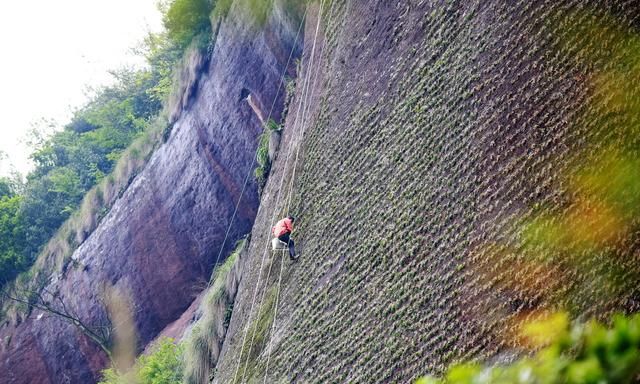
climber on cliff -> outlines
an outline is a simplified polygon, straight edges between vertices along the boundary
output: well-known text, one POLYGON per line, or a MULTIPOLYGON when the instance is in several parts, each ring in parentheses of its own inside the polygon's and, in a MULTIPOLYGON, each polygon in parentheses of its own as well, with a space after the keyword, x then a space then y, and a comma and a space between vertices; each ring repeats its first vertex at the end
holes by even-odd
POLYGON ((296 218, 289 216, 284 218, 277 222, 275 226, 272 229, 272 234, 282 242, 288 244, 290 256, 290 260, 294 260, 299 256, 295 254, 294 241, 290 237, 293 230, 293 224, 296 218))

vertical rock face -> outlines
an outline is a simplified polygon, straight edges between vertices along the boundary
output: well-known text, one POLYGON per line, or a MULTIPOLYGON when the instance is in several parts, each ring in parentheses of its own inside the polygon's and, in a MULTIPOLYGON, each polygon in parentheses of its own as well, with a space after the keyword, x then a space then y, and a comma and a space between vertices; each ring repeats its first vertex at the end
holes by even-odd
POLYGON ((637 133, 625 135, 625 121, 639 121, 635 100, 612 89, 626 89, 638 96, 640 85, 628 86, 626 78, 638 80, 638 56, 624 48, 638 44, 638 9, 629 1, 403 1, 317 1, 324 6, 319 38, 320 56, 311 57, 316 22, 308 22, 303 66, 294 104, 304 95, 302 78, 320 78, 310 90, 308 121, 286 121, 281 148, 264 192, 227 337, 214 381, 220 383, 406 383, 426 373, 441 373, 451 362, 521 352, 517 337, 523 321, 557 308, 569 308, 577 315, 604 315, 616 310, 639 310, 637 234, 615 241, 595 236, 580 244, 579 231, 590 232, 610 218, 598 215, 598 200, 582 218, 574 213, 587 188, 573 183, 574 169, 599 157, 602 137, 620 153, 633 142, 637 159, 637 133), (276 212, 296 215, 295 239, 303 254, 296 263, 264 251, 276 212), (618 271, 615 284, 601 284, 606 270, 618 271), (537 234, 556 238, 554 245, 535 238, 537 234), (302 157, 294 172, 294 159, 299 148, 302 157))
MULTIPOLYGON (((202 67, 196 82, 187 88, 189 93, 166 143, 160 147, 94 232, 73 254, 74 263, 47 288, 58 293, 68 307, 87 324, 103 324, 106 316, 101 298, 105 286, 114 286, 131 295, 139 347, 143 346, 168 324, 178 318, 206 283, 233 217, 236 203, 241 200, 222 253, 226 255, 238 237, 249 232, 258 209, 257 191, 252 175, 257 139, 262 130, 259 119, 241 95, 244 89, 251 93, 253 102, 268 111, 273 102, 277 111, 281 111, 284 98, 284 87, 277 90, 291 50, 297 53, 294 27, 284 12, 274 12, 263 28, 253 28, 251 20, 235 7, 220 25, 211 57, 200 61, 202 67)), ((0 348, 0 379, 3 383, 89 383, 98 381, 98 372, 109 362, 99 348, 73 326, 56 318, 36 311, 17 325, 7 325, 0 332, 3 342, 0 348)), ((276 112, 272 117, 278 120, 280 114, 276 112)))

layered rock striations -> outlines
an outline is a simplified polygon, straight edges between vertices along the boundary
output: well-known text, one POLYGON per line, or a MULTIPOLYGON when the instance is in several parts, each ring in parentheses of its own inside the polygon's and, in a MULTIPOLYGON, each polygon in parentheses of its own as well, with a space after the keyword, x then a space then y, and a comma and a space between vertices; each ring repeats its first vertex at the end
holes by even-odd
MULTIPOLYGON (((254 104, 268 112, 274 103, 273 118, 278 121, 284 100, 284 87, 278 88, 284 71, 292 77, 294 65, 285 68, 291 51, 297 55, 296 30, 290 17, 282 10, 272 13, 265 26, 255 27, 250 16, 234 6, 229 14, 218 26, 213 51, 203 57, 192 56, 192 72, 197 74, 187 87, 169 137, 151 158, 144 170, 137 176, 96 229, 73 254, 72 261, 63 273, 57 274, 47 290, 56 293, 69 309, 87 324, 106 324, 103 294, 106 286, 111 286, 130 295, 139 348, 143 347, 167 325, 178 318, 206 283, 219 252, 226 255, 240 236, 249 233, 258 209, 257 188, 252 176, 258 136, 263 132, 260 118, 241 95, 248 91, 254 104), (239 200, 238 210, 234 218, 235 207, 239 200), (229 225, 228 239, 223 242, 229 225)), ((73 325, 47 313, 35 311, 17 324, 5 324, 0 331, 0 377, 4 383, 91 383, 99 380, 99 371, 109 365, 106 355, 73 325)))

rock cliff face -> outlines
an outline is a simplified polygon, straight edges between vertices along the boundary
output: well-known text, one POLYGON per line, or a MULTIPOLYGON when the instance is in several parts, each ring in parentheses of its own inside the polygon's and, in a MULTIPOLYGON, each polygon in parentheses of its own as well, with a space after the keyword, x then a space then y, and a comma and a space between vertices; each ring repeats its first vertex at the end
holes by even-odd
MULTIPOLYGON (((190 304, 209 277, 239 199, 239 208, 221 254, 226 255, 238 237, 249 232, 258 209, 257 189, 252 177, 257 139, 262 130, 260 119, 246 101, 247 92, 257 107, 268 112, 275 99, 275 121, 280 118, 284 97, 284 87, 277 91, 290 52, 296 43, 293 22, 284 11, 274 12, 264 27, 254 28, 248 16, 235 7, 221 24, 211 57, 193 59, 198 76, 187 88, 188 96, 182 98, 180 114, 174 114, 175 121, 169 139, 157 151, 97 228, 73 254, 73 261, 63 274, 55 278, 48 290, 55 292, 78 317, 88 324, 104 323, 106 316, 101 298, 105 285, 112 285, 129 293, 134 305, 134 316, 140 349, 168 324, 177 319, 190 304)), ((35 311, 18 324, 5 325, 0 332, 3 342, 0 348, 0 375, 2 383, 92 383, 99 379, 98 372, 109 363, 103 352, 73 326, 55 317, 35 311)), ((294 75, 292 64, 288 69, 290 77, 294 75)))
POLYGON ((244 273, 214 383, 407 383, 426 373, 438 374, 455 360, 487 359, 520 352, 517 337, 520 322, 554 308, 571 308, 576 315, 607 314, 616 310, 638 311, 638 252, 618 249, 615 257, 602 252, 595 260, 578 244, 565 244, 560 258, 552 247, 524 242, 523 230, 534 228, 544 235, 545 227, 538 224, 541 213, 553 218, 550 230, 562 233, 561 220, 592 230, 602 223, 589 211, 583 218, 559 213, 572 210, 585 191, 573 183, 571 170, 598 156, 602 136, 615 148, 625 148, 624 115, 638 113, 629 98, 610 111, 611 90, 623 87, 625 75, 615 75, 632 54, 624 51, 628 40, 607 37, 618 28, 637 39, 638 11, 630 2, 551 1, 317 1, 322 10, 317 47, 313 47, 318 12, 312 12, 307 22, 303 68, 293 105, 303 100, 309 111, 306 119, 290 113, 253 230, 244 273), (297 216, 295 238, 303 256, 296 262, 268 250, 270 226, 284 213, 297 216), (606 271, 619 271, 610 287, 596 283, 606 271))
MULTIPOLYGON (((634 101, 640 93, 640 81, 627 81, 626 74, 639 66, 624 48, 638 43, 639 10, 629 1, 546 0, 406 1, 322 0, 312 3, 307 14, 302 70, 271 172, 258 208, 255 185, 249 185, 231 233, 232 240, 253 226, 251 241, 237 269, 243 273, 213 382, 222 383, 375 383, 408 382, 425 373, 439 373, 456 360, 493 358, 521 353, 517 330, 523 320, 558 307, 570 308, 577 316, 604 315, 616 310, 640 310, 637 218, 623 240, 590 236, 585 243, 578 237, 611 218, 598 211, 605 199, 591 201, 585 216, 575 214, 590 186, 575 184, 574 170, 585 163, 599 165, 603 137, 608 148, 638 153, 637 126, 625 134, 624 122, 640 120, 634 101), (270 250, 270 227, 285 214, 297 216, 295 238, 301 257, 295 262, 270 250), (567 231, 562 222, 583 226, 549 246, 535 236, 567 231), (599 284, 609 271, 613 281, 599 284), (634 95, 611 93, 620 88, 634 95)), ((76 263, 52 287, 82 316, 98 323, 106 317, 98 299, 104 281, 129 291, 132 295, 141 346, 185 310, 209 274, 253 159, 256 140, 274 98, 283 104, 276 90, 296 29, 277 11, 263 32, 253 35, 245 20, 234 11, 221 26, 214 52, 183 105, 171 135, 98 228, 74 255, 76 263)), ((95 345, 62 321, 33 314, 19 325, 4 328, 0 377, 11 383, 93 382, 106 361, 95 345)))

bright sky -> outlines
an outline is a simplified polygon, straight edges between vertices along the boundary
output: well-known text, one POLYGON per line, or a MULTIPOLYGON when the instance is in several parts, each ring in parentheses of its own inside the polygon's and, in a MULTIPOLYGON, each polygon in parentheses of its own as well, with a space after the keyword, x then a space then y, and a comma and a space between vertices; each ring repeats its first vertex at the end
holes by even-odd
POLYGON ((0 150, 8 154, 8 159, 0 159, 0 175, 5 175, 10 171, 9 162, 24 175, 30 168, 28 160, 29 151, 22 142, 32 123, 42 118, 53 119, 61 126, 70 120, 72 110, 80 106, 87 100, 86 87, 107 84, 112 80, 107 70, 116 69, 125 65, 140 65, 144 62, 132 54, 131 48, 136 46, 148 31, 158 31, 161 27, 161 16, 156 7, 157 0, 31 0, 27 1, 0 1, 0 110, 0 150))

